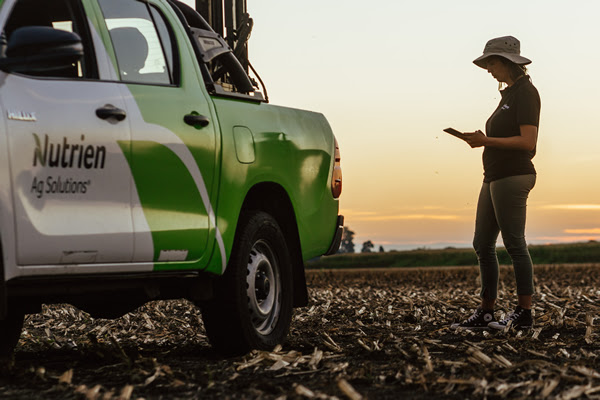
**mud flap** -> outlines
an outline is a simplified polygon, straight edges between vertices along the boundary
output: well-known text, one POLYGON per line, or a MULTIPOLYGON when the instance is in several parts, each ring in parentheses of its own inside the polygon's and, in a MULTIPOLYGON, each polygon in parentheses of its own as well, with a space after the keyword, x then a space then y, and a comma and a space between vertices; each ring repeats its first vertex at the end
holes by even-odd
POLYGON ((339 249, 341 244, 343 232, 344 217, 343 215, 339 215, 337 219, 337 226, 335 235, 331 245, 327 252, 323 255, 332 255, 336 253, 339 249))

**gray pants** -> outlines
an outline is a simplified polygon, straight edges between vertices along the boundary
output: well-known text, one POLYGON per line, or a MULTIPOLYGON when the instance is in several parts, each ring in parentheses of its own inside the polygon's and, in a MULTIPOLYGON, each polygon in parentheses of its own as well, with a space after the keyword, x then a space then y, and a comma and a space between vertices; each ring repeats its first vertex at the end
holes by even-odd
POLYGON ((525 239, 526 209, 528 194, 535 184, 536 176, 535 174, 506 177, 489 183, 483 183, 477 205, 476 224, 473 246, 478 256, 481 276, 481 297, 492 300, 497 298, 499 271, 496 249, 497 235, 501 232, 506 250, 512 259, 516 281, 518 295, 530 295, 534 293, 533 280, 533 267, 532 262, 525 239))

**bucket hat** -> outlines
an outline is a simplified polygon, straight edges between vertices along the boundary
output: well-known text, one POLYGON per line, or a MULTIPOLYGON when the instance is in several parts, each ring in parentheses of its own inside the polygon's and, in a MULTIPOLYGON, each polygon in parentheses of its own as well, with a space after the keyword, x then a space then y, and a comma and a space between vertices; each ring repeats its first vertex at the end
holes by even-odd
POLYGON ((477 66, 486 69, 486 59, 491 56, 499 56, 507 59, 519 65, 526 65, 531 63, 532 61, 520 55, 520 44, 519 40, 511 36, 504 36, 489 40, 486 44, 482 55, 473 61, 477 66))

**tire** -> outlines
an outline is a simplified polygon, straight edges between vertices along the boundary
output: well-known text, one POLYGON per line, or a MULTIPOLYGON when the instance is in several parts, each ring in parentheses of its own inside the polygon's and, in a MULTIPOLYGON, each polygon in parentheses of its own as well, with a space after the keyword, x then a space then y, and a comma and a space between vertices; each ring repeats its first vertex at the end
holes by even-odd
POLYGON ((0 358, 6 358, 11 356, 20 338, 24 320, 24 314, 20 312, 9 312, 6 319, 0 321, 0 358))
POLYGON ((276 220, 265 212, 252 212, 240 225, 226 272, 218 284, 215 298, 201 306, 204 324, 210 342, 217 351, 229 355, 243 354, 252 349, 271 350, 286 339, 291 321, 293 309, 292 301, 293 295, 291 260, 284 236, 276 220))

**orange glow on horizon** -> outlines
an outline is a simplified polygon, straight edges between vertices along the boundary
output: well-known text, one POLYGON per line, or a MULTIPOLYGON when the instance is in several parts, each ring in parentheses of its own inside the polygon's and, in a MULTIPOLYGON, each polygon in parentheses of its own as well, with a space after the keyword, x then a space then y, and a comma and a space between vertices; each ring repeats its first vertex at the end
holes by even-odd
POLYGON ((540 207, 544 209, 567 210, 587 210, 592 211, 596 210, 600 211, 600 204, 559 204, 555 205, 547 205, 540 207))
POLYGON ((587 235, 600 235, 600 228, 592 228, 590 229, 565 229, 564 232, 568 234, 587 235))

